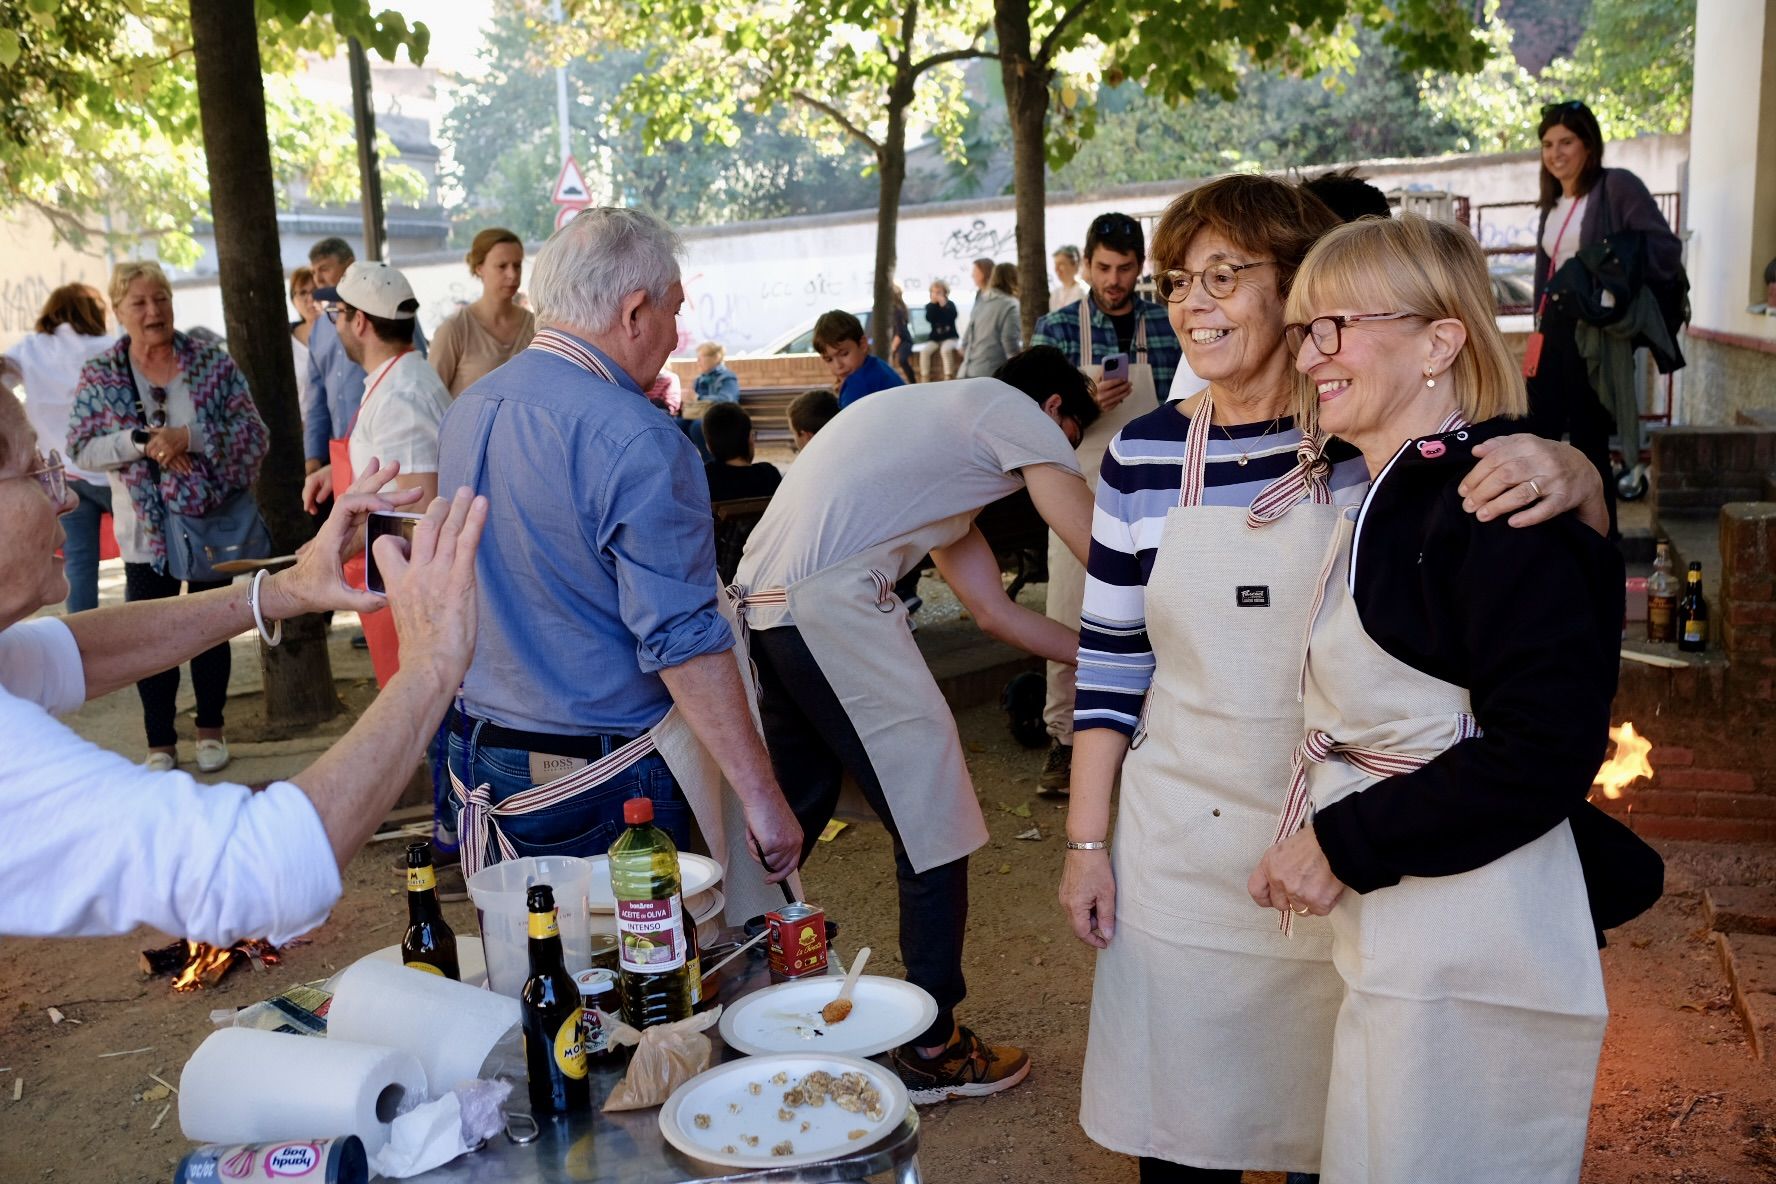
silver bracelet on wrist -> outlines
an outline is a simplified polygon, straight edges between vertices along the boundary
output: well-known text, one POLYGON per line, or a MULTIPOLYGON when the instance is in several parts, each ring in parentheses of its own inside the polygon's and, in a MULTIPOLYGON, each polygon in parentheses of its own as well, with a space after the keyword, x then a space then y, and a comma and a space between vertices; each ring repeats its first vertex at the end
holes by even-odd
POLYGON ((275 647, 280 644, 282 636, 282 620, 275 621, 272 628, 268 630, 260 605, 260 587, 268 573, 262 569, 255 572, 249 585, 249 605, 259 634, 267 647, 275 647))
POLYGON ((1109 845, 1107 841, 1085 842, 1077 842, 1067 839, 1065 846, 1067 850, 1091 851, 1102 850, 1107 850, 1109 845))

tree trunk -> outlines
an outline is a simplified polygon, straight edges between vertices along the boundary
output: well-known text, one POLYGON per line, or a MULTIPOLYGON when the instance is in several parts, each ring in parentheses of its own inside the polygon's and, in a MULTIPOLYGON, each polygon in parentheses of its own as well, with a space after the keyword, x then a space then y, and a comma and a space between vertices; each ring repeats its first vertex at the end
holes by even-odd
POLYGON ((873 352, 892 364, 891 354, 894 331, 894 296, 892 288, 897 260, 897 221, 906 174, 906 114, 914 95, 913 79, 896 82, 889 95, 886 133, 877 154, 879 185, 877 240, 870 333, 873 352))
POLYGON ((995 28, 1000 50, 1003 87, 1012 135, 1019 293, 1023 340, 1030 341, 1037 321, 1048 309, 1046 229, 1046 125, 1052 68, 1031 61, 1030 0, 996 0, 995 28))
MULTIPOLYGON (((190 0, 193 47, 229 352, 245 376, 271 441, 254 490, 278 552, 288 554, 314 534, 314 522, 300 507, 304 453, 285 298, 254 5, 236 0, 190 0)), ((261 650, 267 724, 285 730, 319 723, 338 712, 323 622, 318 616, 287 621, 281 647, 261 650)))

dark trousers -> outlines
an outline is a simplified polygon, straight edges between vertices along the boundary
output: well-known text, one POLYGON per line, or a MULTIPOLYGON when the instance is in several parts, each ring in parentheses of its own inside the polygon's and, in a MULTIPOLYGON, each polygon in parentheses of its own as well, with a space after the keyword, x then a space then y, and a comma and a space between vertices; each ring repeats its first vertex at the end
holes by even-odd
POLYGON ((777 779, 804 832, 803 862, 837 806, 843 775, 849 772, 890 834, 895 860, 899 901, 900 951, 908 980, 932 994, 939 1012, 931 1027, 911 1043, 926 1047, 946 1042, 954 1030, 953 1010, 967 994, 961 965, 968 909, 966 857, 919 873, 913 868, 879 780, 859 736, 798 630, 790 626, 752 632, 751 653, 759 675, 761 721, 777 779))
MULTIPOLYGON (((224 726, 224 709, 231 672, 231 647, 225 641, 193 658, 190 663, 196 698, 196 727, 219 729, 224 726)), ((180 668, 175 666, 136 683, 143 707, 148 748, 170 748, 176 746, 175 703, 180 683, 180 668)), ((131 602, 178 596, 183 585, 192 594, 228 586, 228 581, 183 583, 171 577, 157 573, 149 563, 125 563, 125 600, 131 602)))
MULTIPOLYGON (((1139 1161, 1139 1184, 1240 1184, 1244 1172, 1236 1169, 1208 1169, 1191 1167, 1155 1158, 1142 1157, 1139 1161)), ((1288 1173, 1287 1184, 1317 1184, 1318 1174, 1288 1173)))
MULTIPOLYGON (((1585 359, 1576 349, 1573 322, 1549 316, 1543 319, 1543 345, 1536 376, 1527 379, 1530 412, 1528 429, 1545 438, 1558 441, 1565 438, 1595 466, 1601 475, 1612 540, 1618 537, 1615 476, 1610 456, 1610 443, 1616 424, 1591 384, 1585 359)), ((1630 466, 1640 458, 1624 457, 1630 466)))

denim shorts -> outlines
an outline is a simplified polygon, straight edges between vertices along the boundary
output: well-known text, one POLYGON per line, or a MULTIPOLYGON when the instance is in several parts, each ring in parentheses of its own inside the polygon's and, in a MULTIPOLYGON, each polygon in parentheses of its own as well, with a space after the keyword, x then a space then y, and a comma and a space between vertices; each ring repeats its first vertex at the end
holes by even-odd
MULTIPOLYGON (((605 854, 624 829, 623 803, 631 797, 647 797, 654 802, 655 824, 665 830, 682 851, 689 844, 693 819, 689 805, 661 756, 654 752, 602 784, 574 798, 529 815, 501 820, 501 830, 519 855, 563 855, 587 858, 605 854)), ((473 728, 468 738, 454 731, 449 738, 449 768, 468 787, 486 784, 496 805, 532 786, 528 750, 481 746, 472 739, 480 728, 473 728), (472 776, 464 774, 472 751, 472 776)), ((500 859, 499 845, 485 836, 460 835, 461 842, 486 841, 489 863, 500 859)))

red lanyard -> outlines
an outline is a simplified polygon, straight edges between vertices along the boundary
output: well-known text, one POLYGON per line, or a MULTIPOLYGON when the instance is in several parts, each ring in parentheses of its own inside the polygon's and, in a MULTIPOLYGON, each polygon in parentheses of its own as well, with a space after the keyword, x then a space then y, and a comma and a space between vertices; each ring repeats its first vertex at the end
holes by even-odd
POLYGON ((346 439, 350 437, 360 416, 370 400, 371 396, 380 384, 407 353, 412 351, 412 346, 403 349, 389 362, 384 367, 375 380, 365 392, 347 430, 346 439))
MULTIPOLYGON (((1550 254, 1550 265, 1547 280, 1551 284, 1558 267, 1558 253, 1560 245, 1574 215, 1585 200, 1585 197, 1575 198, 1564 219, 1557 235, 1553 250, 1550 254)), ((1545 312, 1548 296, 1545 284, 1543 294, 1536 310, 1536 322, 1538 326, 1545 312)))

